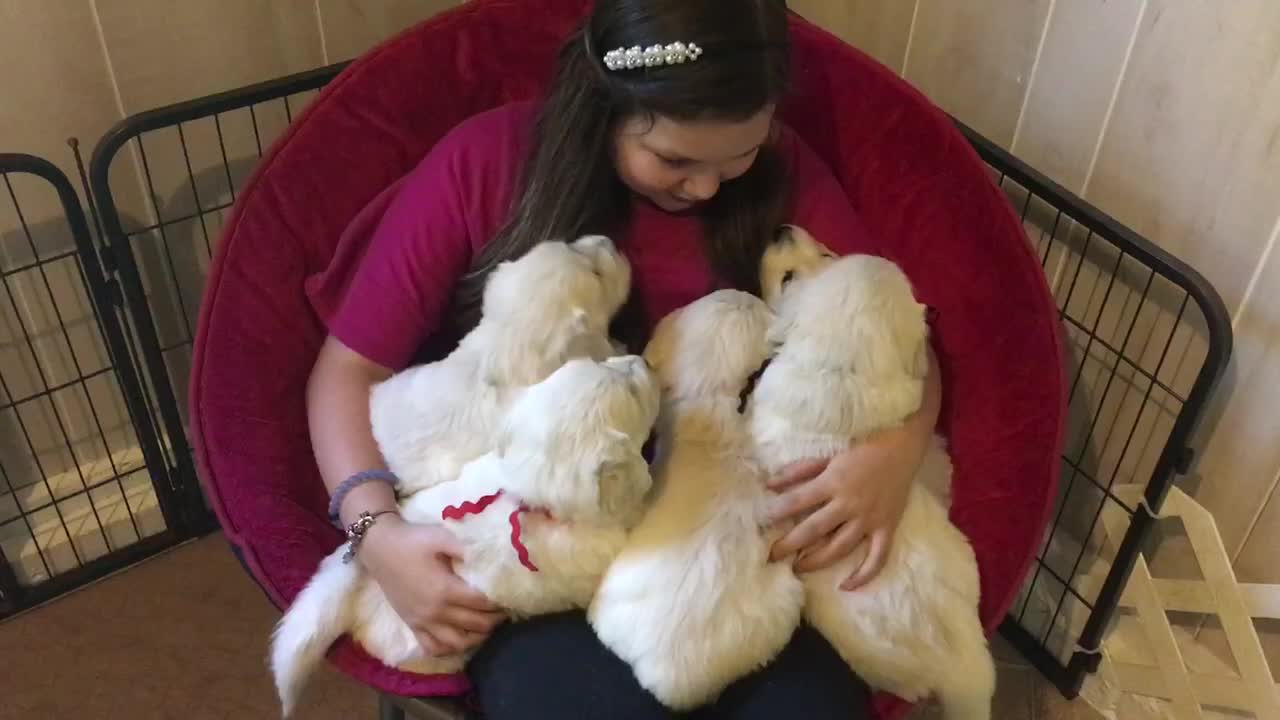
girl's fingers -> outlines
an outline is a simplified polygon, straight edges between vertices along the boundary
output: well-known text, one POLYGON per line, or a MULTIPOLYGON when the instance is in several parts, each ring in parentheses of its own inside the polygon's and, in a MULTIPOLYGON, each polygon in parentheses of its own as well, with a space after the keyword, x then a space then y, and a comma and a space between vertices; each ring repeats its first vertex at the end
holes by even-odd
POLYGON ((451 625, 469 632, 487 635, 502 621, 503 617, 502 613, 487 613, 459 606, 451 606, 443 612, 443 621, 451 625))
POLYGON ((450 654, 447 650, 430 632, 423 630, 415 630, 414 634, 419 643, 427 655, 433 657, 439 657, 450 654))
POLYGON ((826 503, 830 495, 829 491, 819 483, 808 481, 791 489, 772 499, 769 505, 768 520, 769 524, 775 524, 779 522, 808 512, 826 503))
POLYGON ((458 606, 485 613, 495 613, 501 610, 483 594, 456 576, 452 576, 445 594, 445 599, 449 605, 458 606))
POLYGON ((800 558, 795 567, 797 572, 804 573, 813 572, 827 568, 842 560, 853 552, 865 537, 860 523, 852 520, 842 526, 821 544, 810 552, 805 554, 800 558))
POLYGON ((870 549, 859 568, 840 586, 842 590, 849 591, 855 590, 874 579, 883 568, 887 560, 890 547, 891 535, 889 531, 879 531, 870 535, 870 549))
POLYGON ((813 479, 822 473, 830 461, 826 459, 817 459, 797 462, 788 466, 778 475, 770 479, 767 484, 770 489, 779 490, 813 479))
POLYGON ((774 561, 784 558, 814 545, 840 526, 845 519, 837 508, 829 504, 811 514, 774 544, 770 558, 774 561))

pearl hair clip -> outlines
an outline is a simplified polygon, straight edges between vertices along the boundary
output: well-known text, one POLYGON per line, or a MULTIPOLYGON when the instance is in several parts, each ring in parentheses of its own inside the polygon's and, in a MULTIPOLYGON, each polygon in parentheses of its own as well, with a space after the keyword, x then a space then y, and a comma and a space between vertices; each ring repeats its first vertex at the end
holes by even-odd
POLYGON ((620 48, 607 52, 603 58, 605 66, 611 71, 635 69, 645 67, 654 67, 666 65, 676 65, 695 61, 701 56, 703 51, 701 47, 693 43, 674 42, 665 46, 656 44, 646 48, 636 46, 629 48, 620 48))

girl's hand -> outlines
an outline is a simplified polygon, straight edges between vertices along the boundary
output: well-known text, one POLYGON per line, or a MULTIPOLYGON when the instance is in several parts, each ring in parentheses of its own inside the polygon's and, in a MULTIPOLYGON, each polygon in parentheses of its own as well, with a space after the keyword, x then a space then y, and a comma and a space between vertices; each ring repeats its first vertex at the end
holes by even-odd
POLYGON ((431 656, 442 656, 460 652, 480 644, 504 617, 503 613, 482 594, 470 586, 452 571, 452 560, 462 558, 462 551, 455 537, 445 528, 407 523, 397 515, 384 515, 368 532, 357 553, 363 565, 381 588, 393 609, 413 630, 424 651, 431 656))
POLYGON ((771 482, 769 487, 781 493, 775 500, 771 519, 775 522, 793 519, 798 523, 773 545, 772 560, 800 553, 795 566, 797 572, 811 572, 829 567, 851 554, 864 540, 869 542, 869 549, 860 566, 840 585, 843 590, 853 590, 871 580, 884 567, 894 534, 903 514, 910 486, 919 465, 919 458, 891 443, 867 441, 843 452, 828 460, 797 463, 771 482))
POLYGON ((796 525, 775 543, 771 557, 776 560, 798 553, 797 572, 809 572, 828 567, 845 558, 865 540, 871 544, 867 553, 853 573, 841 585, 841 590, 853 590, 872 580, 884 566, 911 489, 940 415, 942 390, 936 355, 930 346, 921 408, 900 426, 871 436, 827 461, 796 463, 769 485, 781 494, 773 502, 772 522, 795 519, 796 525))

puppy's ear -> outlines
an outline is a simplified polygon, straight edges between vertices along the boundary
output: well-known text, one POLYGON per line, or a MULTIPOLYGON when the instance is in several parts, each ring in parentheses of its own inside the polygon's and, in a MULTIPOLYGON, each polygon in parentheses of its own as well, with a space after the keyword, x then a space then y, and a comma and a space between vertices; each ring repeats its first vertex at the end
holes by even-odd
POLYGON ((643 352, 643 356, 650 368, 660 369, 668 366, 674 340, 675 332, 672 328, 674 321, 674 315, 669 315, 658 323, 653 332, 650 339, 643 352))
POLYGON ((922 379, 927 376, 929 368, 929 361, 928 354, 930 333, 927 319, 928 306, 917 302, 913 312, 914 326, 923 330, 922 336, 915 342, 914 352, 911 358, 911 366, 910 371, 914 377, 922 379))
POLYGON ((927 339, 919 343, 913 357, 913 363, 911 371, 913 376, 920 379, 927 377, 929 368, 928 347, 927 339))
POLYGON ((651 486, 652 480, 645 462, 640 453, 633 448, 629 441, 612 443, 610 449, 596 466, 595 473, 599 513, 608 517, 627 519, 635 516, 651 486))

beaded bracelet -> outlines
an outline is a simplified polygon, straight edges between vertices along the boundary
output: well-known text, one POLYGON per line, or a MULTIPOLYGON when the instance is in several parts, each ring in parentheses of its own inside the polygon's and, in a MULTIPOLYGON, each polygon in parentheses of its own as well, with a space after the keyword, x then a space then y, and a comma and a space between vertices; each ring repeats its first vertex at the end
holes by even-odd
POLYGON ((399 478, 394 474, 385 470, 370 470, 357 473, 344 480, 335 490, 330 501, 328 511, 331 522, 339 529, 343 529, 339 516, 341 506, 347 495, 354 488, 368 481, 377 480, 388 483, 394 490, 399 484, 399 478))
POLYGON ((357 520, 347 527, 348 548, 343 557, 343 563, 349 563, 353 558, 368 529, 374 525, 378 517, 385 514, 395 514, 396 510, 385 510, 374 513, 363 512, 358 516, 357 520))

